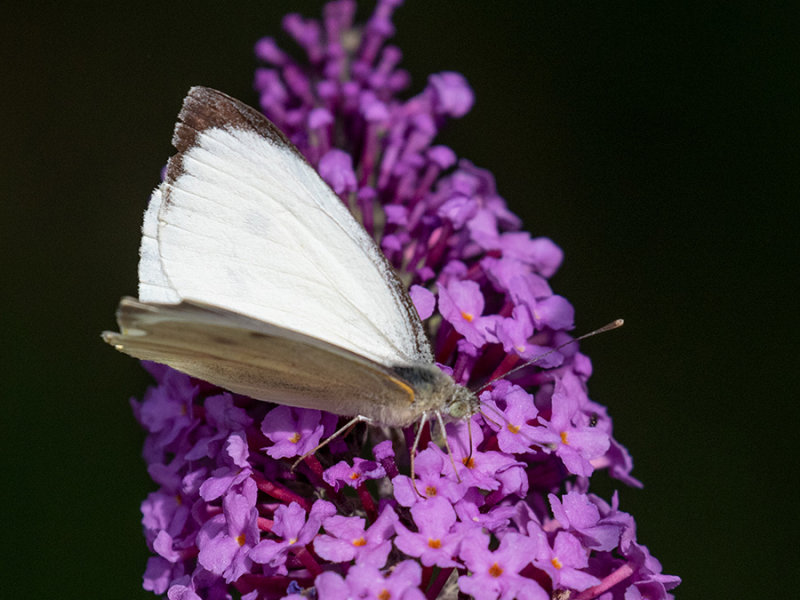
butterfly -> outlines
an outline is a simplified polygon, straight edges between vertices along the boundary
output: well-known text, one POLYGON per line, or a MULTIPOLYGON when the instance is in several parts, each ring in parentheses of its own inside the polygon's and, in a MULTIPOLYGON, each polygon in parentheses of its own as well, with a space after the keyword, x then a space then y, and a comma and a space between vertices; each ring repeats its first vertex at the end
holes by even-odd
POLYGON ((458 384, 435 365, 431 347, 411 298, 373 239, 290 141, 262 113, 216 90, 194 86, 184 100, 172 140, 177 153, 168 160, 164 181, 152 194, 144 218, 139 267, 139 298, 122 298, 116 314, 120 332, 103 332, 103 339, 117 349, 137 358, 161 363, 225 389, 260 400, 354 417, 347 426, 359 421, 387 427, 405 427, 419 422, 411 462, 423 427, 429 418, 446 419, 463 420, 480 411, 477 394, 458 384))

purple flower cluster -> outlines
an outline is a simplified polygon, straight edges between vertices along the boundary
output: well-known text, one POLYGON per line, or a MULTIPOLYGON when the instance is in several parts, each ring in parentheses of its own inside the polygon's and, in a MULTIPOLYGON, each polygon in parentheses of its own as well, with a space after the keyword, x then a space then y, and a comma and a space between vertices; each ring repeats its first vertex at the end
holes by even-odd
MULTIPOLYGON (((590 360, 572 344, 482 391, 483 414, 445 427, 454 460, 425 431, 416 460, 416 481, 409 479, 408 432, 394 432, 360 426, 290 470, 291 463, 337 429, 336 415, 268 404, 228 393, 160 365, 146 364, 158 383, 133 405, 136 417, 148 433, 144 453, 150 475, 159 486, 142 504, 144 530, 151 552, 143 587, 173 600, 293 598, 405 600, 455 596, 460 592, 478 599, 666 599, 679 578, 661 574, 661 566, 637 540, 633 517, 589 492, 589 477, 599 468, 634 486, 628 452, 614 440, 606 409, 588 399, 586 383, 592 371, 590 360)), ((263 111, 284 131, 360 219, 404 279, 432 338, 437 361, 462 385, 478 386, 570 339, 574 308, 547 283, 562 261, 562 251, 549 240, 528 235, 497 193, 493 177, 433 141, 442 124, 469 111, 474 97, 464 78, 452 71, 431 76, 421 93, 408 96, 409 75, 398 67, 402 52, 386 42, 393 32, 391 16, 399 0, 380 0, 364 27, 354 26, 355 2, 340 0, 326 4, 321 22, 288 14, 283 27, 305 52, 308 62, 298 63, 267 37, 256 43, 256 53, 266 66, 257 71, 255 84, 263 111)))

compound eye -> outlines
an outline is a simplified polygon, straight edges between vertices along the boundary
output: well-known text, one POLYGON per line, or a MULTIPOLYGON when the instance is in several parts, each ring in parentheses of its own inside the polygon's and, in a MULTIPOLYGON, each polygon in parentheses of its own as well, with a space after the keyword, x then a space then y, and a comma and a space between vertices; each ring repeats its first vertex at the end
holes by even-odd
POLYGON ((477 399, 464 389, 467 394, 459 394, 457 397, 453 398, 448 408, 448 412, 450 416, 456 419, 463 419, 478 412, 478 408, 477 399))

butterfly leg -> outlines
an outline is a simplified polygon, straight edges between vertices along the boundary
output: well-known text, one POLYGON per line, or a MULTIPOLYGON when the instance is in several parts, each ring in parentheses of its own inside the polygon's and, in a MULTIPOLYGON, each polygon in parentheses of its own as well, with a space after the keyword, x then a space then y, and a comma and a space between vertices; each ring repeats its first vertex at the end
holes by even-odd
POLYGON ((306 458, 314 454, 335 439, 347 433, 352 427, 361 422, 372 423, 371 419, 362 415, 358 415, 349 421, 330 436, 322 441, 314 448, 301 456, 292 464, 291 468, 292 472, 297 466, 301 462, 306 458))
POLYGON ((423 429, 428 419, 427 413, 423 413, 420 419, 419 424, 412 447, 410 453, 410 471, 412 486, 414 490, 419 496, 424 498, 423 494, 420 493, 416 486, 415 467, 415 457, 423 429))
MULTIPOLYGON (((449 445, 447 438, 446 430, 444 422, 441 413, 437 410, 435 414, 442 433, 443 441, 449 457, 452 466, 458 482, 461 483, 461 480, 457 470, 453 454, 449 445)), ((471 456, 471 446, 470 448, 470 458, 471 456)), ((470 438, 471 436, 471 429, 470 431, 470 438)))
POLYGON ((469 466, 472 460, 473 447, 472 430, 472 420, 471 415, 467 422, 468 432, 469 449, 469 453, 465 461, 465 465, 469 466))

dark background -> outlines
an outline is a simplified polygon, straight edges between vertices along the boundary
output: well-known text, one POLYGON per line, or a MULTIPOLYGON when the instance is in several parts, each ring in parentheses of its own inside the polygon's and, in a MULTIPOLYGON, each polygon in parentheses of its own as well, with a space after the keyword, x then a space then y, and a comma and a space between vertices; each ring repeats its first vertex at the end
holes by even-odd
MULTIPOLYGON (((451 124, 443 140, 462 156, 494 172, 500 192, 534 234, 550 236, 566 251, 566 262, 552 284, 576 306, 579 332, 623 315, 626 328, 584 344, 595 365, 591 397, 611 407, 616 437, 632 451, 644 490, 622 490, 622 508, 636 515, 639 537, 663 563, 665 572, 684 577, 678 598, 783 597, 797 563, 797 502, 788 490, 796 478, 797 363, 796 301, 789 294, 796 282, 796 187, 787 176, 798 163, 798 40, 792 16, 762 3, 513 3, 416 1, 398 10, 398 37, 417 92, 430 72, 451 69, 465 73, 478 97, 470 116, 451 124)), ((6 8, 0 25, 2 129, 0 224, 3 347, 2 366, 3 553, 0 584, 4 598, 151 598, 139 588, 147 553, 140 531, 138 504, 152 487, 139 455, 142 440, 127 399, 143 392, 149 380, 136 363, 100 343, 99 331, 114 327, 113 313, 120 295, 135 294, 140 217, 168 154, 171 129, 183 95, 193 83, 216 87, 253 104, 251 47, 260 35, 279 33, 280 15, 293 9, 316 17, 321 3, 273 1, 256 3, 36 4, 6 8)))

